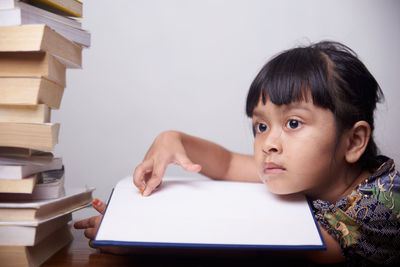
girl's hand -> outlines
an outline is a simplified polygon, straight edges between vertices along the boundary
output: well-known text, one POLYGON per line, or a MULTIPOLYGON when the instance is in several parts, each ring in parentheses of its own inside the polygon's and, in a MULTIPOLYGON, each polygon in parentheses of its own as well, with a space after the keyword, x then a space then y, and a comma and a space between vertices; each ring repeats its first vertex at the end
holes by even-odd
POLYGON ((126 248, 110 246, 94 246, 93 241, 97 232, 103 215, 106 207, 105 203, 97 199, 93 199, 92 205, 101 215, 90 217, 92 218, 85 219, 74 223, 74 229, 85 229, 84 234, 89 240, 89 247, 100 249, 102 252, 106 252, 116 254, 127 254, 126 248))
POLYGON ((201 169, 201 165, 192 163, 188 156, 180 134, 179 132, 171 131, 166 131, 157 136, 144 158, 143 162, 136 167, 133 176, 133 181, 142 193, 143 196, 149 196, 156 187, 160 185, 167 167, 171 163, 179 165, 188 172, 199 172, 201 169))
POLYGON ((94 247, 93 243, 93 239, 94 239, 101 221, 104 212, 107 205, 96 198, 92 201, 92 205, 101 215, 97 216, 93 216, 93 217, 76 222, 75 221, 74 228, 77 229, 85 229, 84 234, 89 240, 89 246, 94 247))

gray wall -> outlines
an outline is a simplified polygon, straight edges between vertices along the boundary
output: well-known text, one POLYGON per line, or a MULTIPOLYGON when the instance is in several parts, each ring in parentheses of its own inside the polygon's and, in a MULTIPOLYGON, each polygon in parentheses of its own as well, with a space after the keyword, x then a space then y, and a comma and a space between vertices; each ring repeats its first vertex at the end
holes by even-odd
MULTIPOLYGON (((96 187, 95 197, 106 200, 114 184, 124 176, 132 174, 136 165, 140 163, 156 135, 166 129, 176 129, 214 141, 234 151, 246 153, 252 153, 252 137, 250 123, 244 113, 245 97, 250 83, 264 63, 274 54, 299 44, 306 44, 324 39, 332 39, 345 43, 356 51, 378 81, 386 95, 386 102, 378 107, 375 136, 382 151, 400 163, 399 120, 400 108, 396 101, 400 96, 398 88, 400 63, 400 1, 364 0, 307 1, 203 0, 194 1, 186 0, 118 0, 114 1, 96 0, 85 0, 83 25, 92 32, 92 47, 84 51, 84 66, 82 70, 67 70, 67 86, 60 110, 53 113, 52 121, 61 123, 60 140, 55 153, 63 157, 67 172, 66 186, 81 186, 85 184, 96 187)), ((185 175, 178 167, 169 167, 168 175, 185 175)))

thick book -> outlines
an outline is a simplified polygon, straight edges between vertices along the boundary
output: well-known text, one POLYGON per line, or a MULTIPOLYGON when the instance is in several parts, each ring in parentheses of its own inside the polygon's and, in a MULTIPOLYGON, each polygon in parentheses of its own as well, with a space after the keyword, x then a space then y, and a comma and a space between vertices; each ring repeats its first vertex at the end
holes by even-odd
POLYGON ((8 245, 11 246, 33 246, 37 244, 51 234, 65 225, 72 220, 72 214, 68 212, 68 214, 48 220, 39 222, 37 226, 26 225, 0 224, 0 246, 8 245))
POLYGON ((0 52, 0 77, 10 77, 45 78, 56 83, 64 88, 66 87, 66 66, 57 59, 57 58, 46 52, 0 52))
POLYGON ((307 199, 302 195, 278 196, 270 193, 263 184, 207 180, 199 178, 169 178, 165 179, 159 189, 149 197, 143 197, 140 192, 134 185, 130 176, 117 183, 108 202, 106 210, 94 241, 94 245, 126 246, 154 248, 159 247, 219 249, 254 249, 258 250, 293 249, 324 249, 325 245, 307 199))
POLYGON ((58 142, 58 137, 60 124, 56 123, 47 123, 43 124, 29 123, 12 123, 0 122, 0 146, 6 146, 27 148, 40 150, 53 151, 55 146, 58 142))
POLYGON ((35 106, 21 105, 0 105, 0 122, 14 122, 43 123, 50 123, 50 117, 51 111, 49 107, 43 104, 40 104, 35 106))
POLYGON ((61 249, 71 242, 73 238, 72 234, 71 234, 69 225, 65 225, 56 231, 34 246, 0 246, 0 258, 1 266, 5 267, 12 266, 25 266, 34 267, 39 266, 61 249))
POLYGON ((38 24, 36 25, 6 26, 0 27, 0 52, 47 52, 55 56, 68 67, 75 68, 80 68, 82 65, 82 47, 69 40, 44 24, 38 24))
POLYGON ((38 24, 45 24, 68 39, 78 44, 86 47, 90 47, 90 40, 91 36, 90 32, 83 30, 80 22, 72 18, 59 15, 36 7, 26 3, 15 0, 5 0, 10 2, 8 6, 0 4, 0 25, 4 26, 38 24))
MULTIPOLYGON (((59 198, 65 195, 64 180, 64 168, 58 170, 54 170, 43 172, 41 174, 41 180, 37 181, 31 193, 14 193, 9 192, 5 193, 3 191, 0 195, 0 201, 4 201, 37 200, 42 200, 59 198)), ((2 180, 0 180, 0 188, 1 186, 2 180)))
POLYGON ((38 77, 0 77, 0 105, 33 105, 44 104, 53 109, 59 109, 64 91, 64 87, 47 79, 38 77))
POLYGON ((67 189, 65 196, 56 199, 46 200, 35 200, 21 201, 15 200, 11 202, 4 201, 0 201, 0 224, 21 224, 26 225, 28 222, 34 225, 41 221, 51 218, 67 214, 87 206, 92 200, 92 193, 95 188, 76 188, 74 189, 67 189))
POLYGON ((77 0, 26 0, 27 2, 31 4, 58 14, 75 17, 82 17, 83 13, 82 11, 83 7, 83 3, 77 0))
MULTIPOLYGON (((82 28, 82 23, 77 19, 65 16, 59 15, 41 8, 36 7, 21 0, 0 0, 0 10, 9 10, 18 8, 22 10, 26 11, 31 15, 35 14, 35 15, 43 17, 50 20, 57 21, 61 23, 78 29, 82 28)), ((30 20, 35 18, 29 17, 27 22, 31 22, 30 20)), ((43 24, 41 23, 23 23, 26 24, 43 24)))
POLYGON ((32 157, 29 159, 25 159, 14 157, 0 157, 0 179, 22 179, 26 177, 37 173, 46 171, 51 170, 61 169, 63 165, 61 158, 53 158, 51 161, 46 158, 36 157, 32 157))
POLYGON ((5 122, 38 123, 50 123, 51 112, 50 108, 44 104, 40 104, 38 105, 0 105, 0 122, 5 122))
POLYGON ((23 148, 14 147, 0 146, 0 157, 8 157, 26 159, 40 159, 44 161, 51 161, 54 157, 53 153, 38 150, 23 148))
POLYGON ((0 179, 0 196, 4 193, 15 193, 30 194, 32 193, 37 182, 39 178, 39 174, 36 174, 29 177, 22 179, 0 179))

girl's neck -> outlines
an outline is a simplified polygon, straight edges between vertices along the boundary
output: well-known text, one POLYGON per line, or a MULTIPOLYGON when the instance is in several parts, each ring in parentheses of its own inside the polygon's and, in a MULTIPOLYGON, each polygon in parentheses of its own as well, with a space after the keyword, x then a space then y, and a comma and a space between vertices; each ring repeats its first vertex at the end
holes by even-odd
POLYGON ((349 166, 344 170, 342 174, 335 177, 333 181, 329 184, 322 185, 324 189, 318 194, 306 194, 314 200, 316 199, 320 199, 325 201, 329 201, 330 203, 335 204, 338 200, 343 198, 346 196, 350 195, 353 190, 362 182, 367 178, 373 174, 367 170, 365 170, 358 166, 352 165, 354 166, 349 166))

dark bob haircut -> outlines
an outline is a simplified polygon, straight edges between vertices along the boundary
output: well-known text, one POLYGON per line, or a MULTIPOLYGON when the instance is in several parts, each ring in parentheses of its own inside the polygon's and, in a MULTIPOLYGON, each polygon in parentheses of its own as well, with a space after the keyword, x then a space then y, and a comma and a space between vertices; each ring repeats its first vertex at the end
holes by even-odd
MULTIPOLYGON (((351 128, 358 121, 365 121, 369 123, 372 134, 374 129, 374 112, 377 103, 383 99, 383 93, 375 79, 353 51, 348 47, 337 42, 323 41, 309 46, 296 48, 285 51, 274 57, 262 68, 252 83, 249 90, 246 103, 246 110, 247 116, 252 117, 254 109, 261 100, 264 105, 268 100, 277 105, 283 105, 302 100, 309 101, 307 97, 310 91, 313 104, 331 110, 335 116, 338 138, 345 129, 351 128)), ((378 149, 371 134, 366 150, 358 162, 363 167, 369 169, 376 168, 378 163, 377 158, 378 149)))

